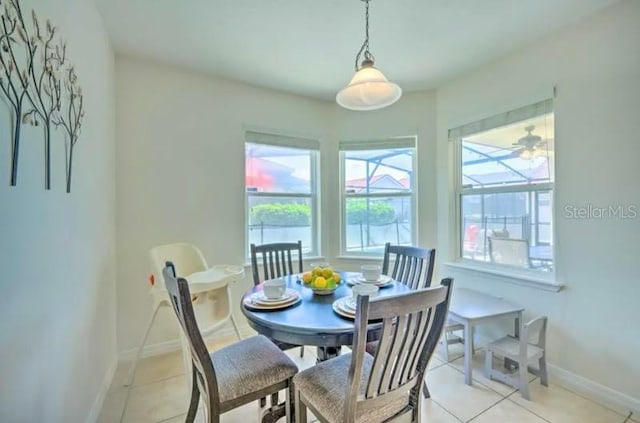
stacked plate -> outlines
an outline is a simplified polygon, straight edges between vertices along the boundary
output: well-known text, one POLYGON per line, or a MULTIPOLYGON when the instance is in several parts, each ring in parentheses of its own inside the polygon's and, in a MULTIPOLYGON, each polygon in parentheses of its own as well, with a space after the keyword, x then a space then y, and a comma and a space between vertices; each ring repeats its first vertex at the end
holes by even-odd
POLYGON ((347 318, 354 319, 356 311, 356 304, 352 296, 347 297, 343 297, 333 302, 332 307, 334 311, 339 315, 347 318))
POLYGON ((352 285, 363 284, 371 284, 380 287, 384 287, 389 285, 393 283, 393 279, 390 277, 385 275, 381 275, 379 279, 375 280, 368 280, 360 275, 354 278, 348 280, 348 283, 352 285))
POLYGON ((293 289, 287 289, 281 298, 272 299, 265 296, 263 291, 260 291, 247 296, 243 300, 244 306, 250 309, 257 310, 275 310, 285 308, 297 303, 301 300, 299 293, 293 289))

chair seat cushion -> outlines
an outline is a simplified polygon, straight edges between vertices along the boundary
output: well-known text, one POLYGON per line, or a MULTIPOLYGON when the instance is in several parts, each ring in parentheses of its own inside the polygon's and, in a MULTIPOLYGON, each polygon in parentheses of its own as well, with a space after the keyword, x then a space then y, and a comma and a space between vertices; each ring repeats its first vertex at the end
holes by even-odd
MULTIPOLYGON (((331 423, 342 423, 344 415, 348 385, 348 376, 351 359, 350 353, 323 362, 299 373, 293 378, 294 386, 299 389, 306 400, 305 402, 319 411, 326 420, 331 423)), ((365 413, 356 410, 356 422, 362 422, 383 421, 404 409, 408 404, 408 396, 387 403, 373 410, 369 410, 365 413)), ((363 371, 359 393, 364 395, 368 378, 373 362, 373 356, 364 353, 363 371)))
POLYGON ((222 403, 232 400, 282 382, 292 377, 297 373, 298 369, 295 363, 266 337, 259 335, 238 342, 210 354, 216 372, 220 401, 222 403))
POLYGON ((366 343, 365 351, 373 356, 377 350, 379 343, 378 341, 374 341, 366 343))
MULTIPOLYGON (((489 344, 487 348, 492 350, 495 353, 499 355, 508 357, 517 360, 519 356, 520 340, 509 335, 489 344)), ((544 350, 534 345, 528 344, 527 347, 527 359, 530 360, 539 358, 544 354, 544 350)))

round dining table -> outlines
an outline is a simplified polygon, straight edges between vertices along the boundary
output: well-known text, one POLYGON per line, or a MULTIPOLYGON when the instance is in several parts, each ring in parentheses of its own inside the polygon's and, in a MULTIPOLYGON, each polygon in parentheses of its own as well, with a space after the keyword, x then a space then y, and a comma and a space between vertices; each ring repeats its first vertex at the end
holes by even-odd
MULTIPOLYGON (((338 315, 333 309, 333 302, 342 297, 352 296, 351 286, 347 281, 360 277, 361 273, 341 272, 342 282, 331 295, 315 295, 311 288, 304 285, 297 274, 279 278, 285 281, 288 289, 297 290, 301 300, 295 304, 285 308, 273 310, 260 310, 250 309, 244 306, 245 298, 264 289, 261 283, 245 293, 241 302, 241 309, 251 327, 259 333, 281 343, 293 345, 312 345, 317 347, 318 362, 326 360, 339 355, 341 345, 352 345, 354 326, 353 319, 338 315)), ((397 281, 394 281, 379 289, 378 297, 391 296, 410 291, 409 287, 397 281)), ((381 325, 369 325, 368 341, 378 340, 381 325)))

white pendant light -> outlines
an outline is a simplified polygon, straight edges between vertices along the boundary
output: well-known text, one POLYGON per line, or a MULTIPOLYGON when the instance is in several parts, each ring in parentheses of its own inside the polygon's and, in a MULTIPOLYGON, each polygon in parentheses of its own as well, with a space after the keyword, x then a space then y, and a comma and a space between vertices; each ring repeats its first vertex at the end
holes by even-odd
POLYGON ((386 107, 394 103, 401 97, 402 91, 400 87, 396 84, 387 80, 383 73, 374 66, 374 57, 369 51, 369 0, 363 0, 366 5, 366 38, 356 57, 355 64, 356 72, 349 84, 336 95, 336 102, 341 106, 347 109, 361 111, 374 110, 386 107), (358 64, 362 54, 365 56, 359 68, 358 64))

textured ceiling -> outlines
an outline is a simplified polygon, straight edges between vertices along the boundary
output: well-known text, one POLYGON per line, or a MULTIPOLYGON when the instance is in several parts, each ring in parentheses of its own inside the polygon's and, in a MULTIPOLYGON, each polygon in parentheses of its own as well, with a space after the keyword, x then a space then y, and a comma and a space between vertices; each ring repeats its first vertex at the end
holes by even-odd
MULTIPOLYGON (((356 0, 96 0, 117 53, 151 59, 256 85, 324 99, 333 99, 337 91, 347 84, 353 73, 355 56, 364 39, 364 2, 356 0)), ((492 61, 602 9, 618 0, 370 0, 370 23, 371 51, 376 58, 376 66, 406 91, 433 88, 478 66, 492 61)))

